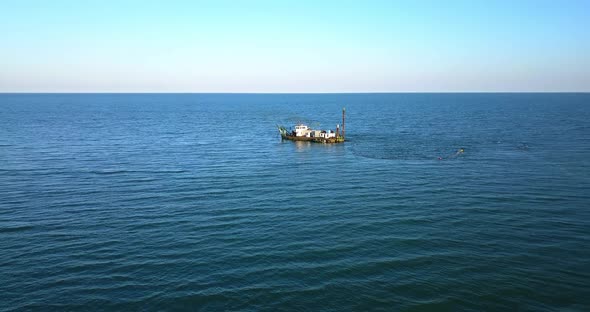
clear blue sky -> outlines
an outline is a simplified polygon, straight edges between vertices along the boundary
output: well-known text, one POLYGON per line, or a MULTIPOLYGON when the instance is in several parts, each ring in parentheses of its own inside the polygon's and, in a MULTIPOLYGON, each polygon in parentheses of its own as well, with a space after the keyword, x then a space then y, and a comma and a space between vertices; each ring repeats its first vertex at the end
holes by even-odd
POLYGON ((279 1, 228 1, 70 0, 1 0, 0 5, 0 92, 354 92, 493 91, 590 91, 590 0, 556 0, 386 1, 279 1))

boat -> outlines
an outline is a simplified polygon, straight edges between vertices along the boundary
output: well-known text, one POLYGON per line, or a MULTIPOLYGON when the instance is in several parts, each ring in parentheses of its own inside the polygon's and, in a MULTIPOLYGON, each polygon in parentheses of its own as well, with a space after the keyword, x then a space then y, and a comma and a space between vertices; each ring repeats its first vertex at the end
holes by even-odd
POLYGON ((301 123, 296 124, 293 128, 289 129, 283 126, 278 125, 278 129, 282 139, 284 140, 301 141, 307 141, 321 143, 343 143, 345 140, 345 108, 342 109, 342 127, 336 125, 336 130, 323 130, 311 129, 308 125, 301 123))

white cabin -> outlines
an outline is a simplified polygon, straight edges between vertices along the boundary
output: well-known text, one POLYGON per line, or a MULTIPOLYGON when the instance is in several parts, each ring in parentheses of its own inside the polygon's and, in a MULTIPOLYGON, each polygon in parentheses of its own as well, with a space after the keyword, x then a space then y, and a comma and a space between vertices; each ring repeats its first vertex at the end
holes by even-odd
POLYGON ((321 130, 311 130, 310 136, 313 137, 321 137, 321 130))
POLYGON ((324 138, 331 138, 336 137, 336 133, 335 132, 331 130, 326 130, 328 131, 321 131, 319 135, 319 137, 324 138))
POLYGON ((297 124, 295 127, 295 136, 298 137, 324 138, 334 138, 336 137, 336 133, 332 130, 320 130, 310 129, 307 125, 303 124, 297 124))
POLYGON ((311 131, 309 130, 308 126, 307 126, 303 124, 300 124, 295 126, 295 133, 297 137, 305 136, 309 137, 311 135, 309 135, 311 131))

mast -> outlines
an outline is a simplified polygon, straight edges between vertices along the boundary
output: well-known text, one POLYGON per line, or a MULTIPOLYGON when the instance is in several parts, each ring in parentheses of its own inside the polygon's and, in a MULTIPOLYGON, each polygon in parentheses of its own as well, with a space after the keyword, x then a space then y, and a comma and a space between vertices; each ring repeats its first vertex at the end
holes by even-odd
POLYGON ((343 106, 342 115, 342 137, 344 140, 345 136, 345 109, 343 106))

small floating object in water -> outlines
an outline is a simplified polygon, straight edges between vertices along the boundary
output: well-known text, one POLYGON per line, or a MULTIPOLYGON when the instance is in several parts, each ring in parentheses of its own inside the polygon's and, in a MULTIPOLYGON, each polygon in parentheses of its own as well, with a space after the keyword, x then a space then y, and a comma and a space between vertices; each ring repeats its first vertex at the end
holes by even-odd
MULTIPOLYGON (((448 159, 458 157, 459 155, 464 153, 464 148, 460 148, 460 150, 459 148, 455 154, 452 154, 446 157, 448 159)), ((439 156, 438 159, 439 160, 443 160, 444 158, 439 156)))
POLYGON ((528 150, 529 148, 529 147, 526 143, 522 143, 519 147, 518 145, 518 149, 523 150, 528 150))

